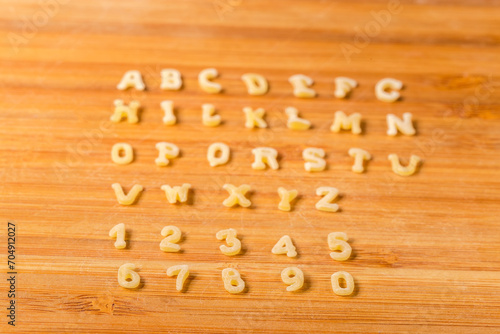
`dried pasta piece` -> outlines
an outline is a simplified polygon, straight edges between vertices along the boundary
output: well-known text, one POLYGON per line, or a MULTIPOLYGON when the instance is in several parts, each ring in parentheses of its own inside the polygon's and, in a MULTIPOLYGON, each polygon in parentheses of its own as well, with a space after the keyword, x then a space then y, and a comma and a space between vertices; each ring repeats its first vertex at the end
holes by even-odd
POLYGON ((354 163, 352 167, 352 171, 356 173, 362 173, 364 172, 364 168, 363 161, 368 160, 372 159, 370 153, 365 150, 358 148, 350 148, 348 152, 349 155, 355 159, 354 163))
POLYGON ((171 277, 172 276, 177 275, 176 284, 176 290, 178 291, 182 291, 184 287, 184 284, 186 280, 189 276, 189 269, 188 265, 174 265, 176 266, 172 266, 167 269, 167 275, 171 277))
POLYGON ((160 102, 161 107, 164 112, 164 116, 162 120, 165 125, 175 125, 177 120, 175 115, 174 112, 173 101, 169 101, 168 100, 160 102))
POLYGON ((124 104, 124 101, 120 99, 116 99, 114 102, 115 109, 110 119, 111 121, 116 123, 121 122, 123 118, 127 119, 127 123, 136 123, 139 121, 138 116, 138 112, 141 104, 137 101, 131 101, 128 106, 124 104))
POLYGON ((221 116, 217 114, 215 114, 215 107, 211 104, 203 104, 202 107, 202 121, 203 125, 211 127, 215 127, 220 125, 221 123, 221 116))
POLYGON ((114 145, 113 146, 111 152, 111 158, 114 163, 122 165, 130 164, 133 160, 134 158, 132 146, 126 143, 118 143, 114 145))
POLYGON ((140 72, 136 70, 130 70, 125 73, 117 87, 118 90, 125 90, 131 87, 133 87, 138 90, 143 91, 146 87, 143 81, 142 76, 140 72))
POLYGON ((253 128, 257 127, 260 128, 264 128, 268 127, 266 122, 263 118, 265 114, 265 110, 263 108, 259 108, 255 110, 254 110, 250 107, 244 107, 243 110, 244 111, 246 120, 245 125, 246 128, 253 128))
POLYGON ((211 94, 220 93, 222 90, 222 86, 219 84, 211 81, 211 80, 219 76, 218 71, 214 68, 203 69, 199 74, 198 79, 200 88, 204 91, 208 93, 213 93, 211 94))
POLYGON ((350 256, 352 252, 352 247, 347 243, 348 237, 346 233, 342 232, 333 232, 328 235, 328 243, 329 247, 333 252, 330 253, 331 258, 338 261, 343 261, 347 260, 350 256))
POLYGON ((131 205, 135 202, 139 195, 143 190, 143 186, 137 184, 133 186, 129 192, 125 195, 122 187, 119 183, 115 183, 111 186, 115 193, 118 203, 122 205, 131 205))
POLYGON ((305 170, 309 172, 313 172, 322 171, 326 168, 326 162, 324 158, 325 156, 325 151, 320 148, 306 148, 302 153, 302 157, 306 162, 304 165, 305 170))
POLYGON ((296 97, 303 98, 312 98, 316 96, 316 91, 308 86, 313 86, 314 80, 309 77, 302 74, 297 74, 290 77, 289 80, 293 87, 293 92, 296 97))
POLYGON ((397 136, 398 130, 405 135, 411 136, 415 135, 416 131, 413 125, 412 120, 412 114, 407 112, 403 114, 403 121, 394 114, 387 114, 387 127, 388 125, 387 135, 392 136, 397 136))
POLYGON ((303 286, 304 282, 304 275, 301 269, 300 269, 296 267, 287 267, 289 268, 285 268, 281 273, 281 276, 282 280, 285 284, 290 285, 285 289, 290 292, 291 292, 299 290, 303 286))
POLYGON ((166 166, 170 163, 169 159, 177 158, 180 152, 179 148, 174 144, 166 142, 160 142, 156 144, 156 148, 159 152, 158 156, 155 160, 156 165, 161 166, 166 166))
POLYGON ((278 152, 275 149, 267 147, 260 147, 252 150, 253 155, 254 153, 255 159, 252 164, 252 168, 258 170, 265 169, 267 164, 271 169, 276 170, 280 167, 277 161, 278 152))
POLYGON ((235 294, 240 293, 244 290, 245 286, 245 282, 241 279, 240 273, 236 269, 232 268, 226 268, 222 270, 222 277, 224 284, 225 289, 230 293, 235 294))
POLYGON ((310 128, 311 126, 311 122, 302 118, 298 117, 298 111, 296 108, 292 107, 288 107, 284 110, 288 117, 287 123, 287 127, 292 130, 306 130, 310 128))
POLYGON ((237 231, 231 228, 229 229, 221 230, 216 233, 216 238, 219 240, 226 240, 227 246, 222 244, 219 248, 223 254, 229 256, 233 256, 239 254, 241 250, 241 241, 237 237, 237 231))
POLYGON ((243 207, 248 207, 251 205, 251 201, 244 196, 250 190, 250 186, 246 184, 240 185, 239 187, 229 184, 224 184, 222 188, 229 192, 230 196, 223 201, 223 205, 227 207, 231 207, 237 204, 243 207))
POLYGON ((140 277, 138 273, 134 270, 137 268, 135 264, 131 263, 126 263, 121 266, 120 267, 118 271, 118 281, 119 285, 125 288, 129 289, 133 289, 137 288, 140 284, 140 277))
POLYGON ((401 81, 391 78, 384 78, 377 83, 375 87, 375 94, 377 98, 381 101, 388 102, 394 102, 400 98, 399 90, 403 89, 403 84, 401 81))
POLYGON ((192 185, 185 183, 181 186, 176 186, 172 187, 168 185, 163 185, 162 184, 161 189, 165 191, 166 197, 169 203, 173 204, 177 202, 183 203, 187 202, 189 191, 192 185))
POLYGON ((317 210, 328 212, 334 212, 338 211, 339 207, 338 204, 332 203, 331 202, 337 197, 339 192, 336 188, 332 187, 321 187, 317 188, 316 193, 319 196, 324 196, 321 200, 317 202, 315 206, 317 210))
POLYGON ((352 90, 352 89, 357 87, 358 85, 357 81, 353 79, 346 77, 338 77, 334 79, 335 83, 335 87, 336 86, 334 94, 335 97, 339 98, 343 98, 347 97, 352 90))
POLYGON ((421 161, 420 157, 415 155, 411 155, 409 163, 407 166, 402 166, 400 163, 399 158, 397 154, 390 154, 388 157, 391 163, 393 172, 399 175, 404 176, 409 176, 413 175, 416 171, 418 166, 421 161))
POLYGON ((355 285, 354 284, 354 280, 351 274, 348 273, 343 271, 341 271, 334 273, 331 277, 331 281, 333 292, 338 295, 343 296, 347 296, 352 294, 354 290, 355 285), (340 279, 343 279, 345 282, 345 287, 341 287, 340 284, 340 279))
POLYGON ((333 123, 330 129, 333 132, 340 132, 341 129, 347 130, 351 130, 352 134, 359 134, 362 132, 361 127, 361 114, 357 113, 353 113, 348 116, 342 111, 336 111, 333 123))
POLYGON ((209 146, 207 154, 207 158, 211 167, 213 167, 226 164, 228 162, 230 154, 230 150, 229 146, 223 143, 214 143, 209 146), (219 156, 216 155, 220 152, 219 156))
POLYGON ((291 207, 290 203, 296 198, 298 194, 298 190, 287 190, 283 187, 279 187, 278 189, 278 193, 280 198, 280 202, 278 206, 279 210, 286 211, 290 211, 291 207))
POLYGON ((253 73, 247 73, 243 75, 242 74, 242 79, 244 82, 250 95, 263 95, 267 93, 268 89, 268 83, 266 79, 262 75, 253 73))
POLYGON ((178 70, 174 69, 164 69, 160 71, 161 77, 161 83, 160 88, 163 90, 179 90, 182 86, 182 78, 181 74, 178 70))
POLYGON ((177 244, 180 240, 182 236, 182 232, 181 231, 178 227, 174 226, 166 226, 162 229, 161 234, 164 238, 165 237, 160 243, 160 249, 165 252, 179 252, 181 248, 180 245, 177 244))
POLYGON ((293 244, 292 240, 291 239, 288 235, 284 235, 275 245, 272 250, 272 253, 278 255, 285 254, 289 257, 296 257, 297 255, 296 248, 293 244))
POLYGON ((125 235, 126 231, 124 223, 122 223, 115 225, 109 232, 109 236, 112 238, 116 238, 116 240, 114 244, 115 248, 119 249, 123 249, 127 247, 126 246, 125 235))

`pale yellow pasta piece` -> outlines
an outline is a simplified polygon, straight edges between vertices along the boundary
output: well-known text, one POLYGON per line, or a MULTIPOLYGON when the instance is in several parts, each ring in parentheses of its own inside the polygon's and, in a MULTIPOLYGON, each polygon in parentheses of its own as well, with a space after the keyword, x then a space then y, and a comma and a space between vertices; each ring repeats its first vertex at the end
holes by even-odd
POLYGON ((347 296, 352 294, 354 290, 355 285, 354 284, 354 280, 351 274, 348 273, 343 271, 341 271, 334 273, 331 277, 331 281, 333 292, 338 295, 343 296, 347 296), (346 287, 341 287, 340 284, 340 279, 344 279, 346 287))
POLYGON ((109 236, 112 238, 116 238, 116 240, 114 244, 115 248, 119 249, 123 249, 127 247, 126 246, 125 235, 126 231, 124 223, 122 223, 115 225, 109 232, 109 236))
POLYGON ((335 114, 333 123, 330 129, 333 132, 340 132, 341 129, 347 130, 351 130, 352 134, 359 134, 362 132, 361 127, 361 114, 357 113, 353 113, 348 116, 342 111, 336 111, 335 114))
POLYGON ((275 149, 266 147, 260 147, 252 150, 253 155, 254 153, 255 159, 252 164, 252 168, 258 170, 265 169, 267 164, 271 169, 276 170, 280 167, 277 161, 278 152, 275 149))
POLYGON ((306 130, 310 128, 311 124, 311 122, 302 118, 298 117, 298 111, 296 108, 292 107, 288 107, 284 110, 288 117, 287 123, 287 127, 292 130, 306 130))
POLYGON ((240 293, 244 290, 245 286, 245 282, 241 279, 240 273, 236 269, 230 268, 226 268, 222 270, 222 277, 224 284, 225 289, 230 293, 235 294, 240 293))
POLYGON ((161 77, 161 83, 160 88, 163 90, 179 90, 182 86, 182 78, 181 74, 178 70, 174 69, 164 69, 160 71, 161 77))
POLYGON ((263 108, 259 108, 255 110, 249 107, 245 107, 244 106, 243 111, 245 114, 246 121, 245 122, 245 127, 248 128, 253 128, 257 127, 260 128, 264 128, 268 127, 266 122, 263 118, 265 114, 265 110, 263 108))
POLYGON ((182 291, 186 280, 189 276, 189 269, 188 265, 174 265, 176 266, 169 267, 167 270, 167 275, 171 277, 172 276, 177 275, 176 284, 176 290, 178 291, 182 291))
POLYGON ((209 146, 207 154, 207 158, 211 167, 213 167, 226 164, 228 162, 230 154, 230 150, 229 146, 223 143, 214 143, 209 146), (220 152, 219 156, 216 155, 220 152))
POLYGON ((296 257, 297 255, 296 248, 293 244, 292 240, 291 239, 288 235, 284 235, 275 245, 272 250, 272 253, 278 255, 285 254, 289 257, 296 257))
POLYGON ((363 173, 364 171, 364 166, 363 164, 365 160, 367 160, 366 161, 371 159, 371 157, 370 153, 365 150, 358 148, 350 148, 348 152, 349 155, 355 159, 354 163, 352 167, 352 171, 356 173, 363 173))
POLYGON ((263 95, 267 93, 268 89, 268 83, 266 79, 262 75, 253 73, 249 73, 242 75, 242 79, 244 82, 250 95, 263 95))
POLYGON ((143 81, 142 76, 140 72, 136 70, 130 70, 125 73, 117 87, 118 90, 125 90, 131 87, 133 87, 138 90, 143 91, 146 87, 143 81))
POLYGON ((177 120, 175 114, 174 116, 174 112, 173 101, 169 101, 167 100, 160 103, 161 107, 164 112, 164 116, 162 120, 165 125, 175 125, 177 120))
POLYGON ((409 176, 413 175, 416 171, 419 164, 421 162, 421 158, 415 155, 411 155, 409 163, 407 166, 402 166, 400 163, 399 158, 397 154, 390 154, 388 157, 391 163, 393 172, 401 176, 409 176))
POLYGON ((118 143, 114 145, 113 146, 111 152, 111 158, 113 162, 117 164, 124 165, 128 164, 132 162, 134 157, 133 153, 133 149, 132 146, 126 143, 118 143))
POLYGON ((403 84, 401 81, 391 78, 384 78, 377 83, 375 87, 375 94, 377 98, 381 101, 388 102, 394 102, 399 99, 400 95, 399 90, 403 89, 403 84))
POLYGON ((183 203, 187 202, 189 191, 191 187, 191 185, 186 183, 181 186, 176 186, 172 187, 168 185, 163 185, 162 184, 161 189, 165 191, 166 197, 169 203, 173 204, 177 202, 183 203))
POLYGON ((302 157, 306 162, 304 165, 305 170, 309 172, 313 172, 322 171, 326 168, 326 162, 324 158, 325 156, 325 151, 320 148, 306 148, 302 153, 302 157))
POLYGON ((203 69, 199 74, 198 79, 200 88, 204 91, 208 93, 213 93, 211 94, 220 93, 222 90, 222 86, 219 84, 211 81, 211 80, 219 76, 218 71, 214 68, 203 69))
POLYGON ((177 244, 180 240, 182 236, 182 232, 181 231, 178 227, 174 226, 166 226, 162 229, 161 234, 164 238, 165 237, 160 243, 160 249, 165 252, 179 252, 181 248, 180 245, 177 244))
POLYGON ((285 289, 290 292, 291 292, 299 290, 303 286, 304 282, 304 275, 302 271, 302 270, 297 267, 287 267, 289 268, 285 268, 281 273, 281 276, 282 280, 285 284, 290 285, 285 289))
POLYGON ((353 79, 346 77, 338 77, 334 79, 335 83, 335 87, 336 86, 334 94, 335 97, 339 98, 343 98, 347 97, 352 90, 352 89, 357 87, 358 85, 357 81, 353 79))
POLYGON ((159 152, 158 156, 155 160, 156 165, 161 166, 166 166, 170 163, 169 159, 177 158, 180 152, 179 148, 174 144, 166 142, 160 142, 156 144, 156 148, 159 152))
POLYGON ((328 243, 329 247, 333 252, 330 253, 331 258, 338 261, 343 261, 347 260, 350 256, 352 252, 352 247, 347 243, 348 237, 346 233, 342 232, 333 232, 328 235, 328 243))
POLYGON ((127 119, 127 123, 136 123, 139 121, 138 116, 138 111, 140 107, 140 103, 137 101, 130 101, 129 105, 125 105, 123 100, 117 98, 114 102, 114 107, 115 105, 114 111, 110 119, 111 121, 116 123, 121 122, 123 118, 127 119))
POLYGON ((203 104, 202 107, 202 121, 203 125, 211 127, 215 127, 220 125, 221 123, 221 116, 217 114, 215 114, 215 107, 211 104, 203 104))
POLYGON ((309 77, 302 74, 298 74, 290 77, 289 80, 293 87, 293 92, 296 97, 303 98, 312 98, 316 96, 316 91, 308 86, 313 86, 314 80, 309 77))
POLYGON ((137 268, 135 264, 130 263, 126 263, 121 266, 120 267, 118 271, 118 282, 120 286, 126 288, 130 289, 134 289, 138 287, 140 284, 140 277, 138 273, 134 270, 137 268))
POLYGON ((412 114, 407 112, 403 114, 403 121, 394 114, 387 114, 387 127, 388 125, 387 135, 392 136, 397 136, 398 130, 405 135, 411 136, 415 135, 416 131, 413 125, 412 118, 412 114))
POLYGON ((297 190, 287 190, 283 187, 279 187, 278 189, 278 193, 280 198, 280 202, 278 206, 279 210, 286 211, 290 211, 291 207, 290 203, 296 198, 298 194, 297 190))
POLYGON ((239 254, 241 250, 241 241, 237 237, 237 231, 231 228, 229 229, 221 230, 216 233, 216 238, 219 240, 226 240, 227 246, 221 244, 220 249, 223 254, 229 256, 233 256, 239 254))
POLYGON ((111 186, 115 193, 118 203, 122 205, 132 205, 136 200, 139 195, 143 190, 143 186, 137 184, 133 186, 129 192, 125 195, 122 187, 119 183, 115 183, 111 186))
POLYGON ((336 188, 330 187, 321 187, 317 188, 316 193, 319 196, 324 196, 321 200, 317 202, 315 206, 317 210, 328 212, 334 212, 338 211, 339 207, 338 204, 332 203, 331 202, 337 197, 339 192, 336 188))
POLYGON ((248 207, 251 205, 251 201, 244 196, 250 190, 250 186, 245 184, 239 186, 239 187, 229 184, 224 184, 222 188, 229 192, 230 196, 223 201, 223 205, 227 207, 231 207, 237 204, 243 207, 248 207))

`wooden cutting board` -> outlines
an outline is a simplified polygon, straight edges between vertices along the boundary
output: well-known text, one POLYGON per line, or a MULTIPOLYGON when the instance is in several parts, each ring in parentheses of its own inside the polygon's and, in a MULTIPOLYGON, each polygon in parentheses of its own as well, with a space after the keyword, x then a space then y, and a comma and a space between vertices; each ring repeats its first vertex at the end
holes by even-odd
POLYGON ((418 4, 371 1, 241 0, 137 1, 1 0, 0 81, 0 159, 1 267, 1 332, 92 333, 156 332, 177 333, 492 333, 500 331, 500 94, 500 9, 497 1, 422 1, 418 4), (7 326, 8 284, 7 221, 15 224, 16 327, 7 326), (138 124, 108 122, 116 98, 139 100, 143 107, 138 124), (418 135, 387 137, 385 115, 412 112, 418 135), (227 208, 221 204, 228 194, 221 188, 224 183, 252 185, 251 208, 227 208), (363 135, 329 131, 336 110, 363 114, 363 135), (393 104, 378 101, 373 93, 376 82, 386 76, 404 81, 401 100, 393 104), (354 255, 346 262, 331 260, 326 235, 336 231, 347 232, 354 255), (224 228, 236 228, 243 245, 243 254, 231 258, 221 254, 215 233, 224 228), (408 178, 393 174, 386 156, 397 153, 406 161, 414 153, 424 160, 418 173, 408 178), (253 147, 274 147, 279 153, 279 171, 251 169, 253 147), (117 284, 117 268, 127 261, 140 266, 142 288, 128 291, 117 284), (315 210, 317 186, 338 187, 340 212, 328 213, 315 210), (198 72, 211 66, 218 69, 224 92, 213 96, 199 90, 197 79, 198 72), (306 146, 324 148, 328 167, 324 172, 306 173, 301 155, 306 146), (333 294, 329 277, 338 270, 352 273, 357 288, 351 297, 341 297, 333 294), (182 229, 181 254, 160 252, 161 228, 172 224, 182 229), (316 99, 294 98, 288 77, 300 73, 315 79, 316 99), (128 189, 135 183, 146 189, 134 206, 119 206, 110 186, 117 181, 128 189), (307 281, 301 292, 287 293, 279 273, 288 265, 302 268, 307 281), (263 96, 249 96, 240 76, 247 72, 261 73, 270 81, 270 92, 263 96), (207 146, 221 140, 232 148, 230 163, 212 169, 206 161, 207 146), (189 204, 168 204, 160 185, 190 183, 193 189, 189 204), (238 268, 248 288, 238 296, 225 292, 220 271, 227 267, 238 268), (181 156, 165 168, 155 166, 156 142, 171 141, 181 148, 181 156), (160 70, 173 67, 183 73, 184 89, 174 92, 160 90, 160 70), (265 108, 269 129, 246 130, 242 107, 265 108), (117 91, 116 86, 125 72, 134 69, 142 72, 147 91, 117 91), (120 167, 111 162, 110 149, 117 142, 130 143, 135 150, 135 162, 120 167), (286 129, 285 107, 293 106, 314 125, 309 131, 297 132, 286 129), (373 156, 364 174, 353 174, 347 150, 352 147, 367 149, 373 156), (167 277, 166 268, 176 264, 189 264, 192 273, 184 293, 175 291, 175 278, 167 277), (334 77, 349 76, 360 83, 347 100, 334 98, 334 77), (285 233, 291 237, 300 255, 294 259, 271 254, 271 248, 285 233), (201 104, 213 103, 225 122, 216 129, 201 125, 201 104), (297 189, 300 195, 290 213, 279 211, 277 188, 297 189), (126 224, 128 249, 116 250, 108 230, 120 222, 126 224), (160 101, 174 100, 178 124, 171 127, 163 125, 160 101))

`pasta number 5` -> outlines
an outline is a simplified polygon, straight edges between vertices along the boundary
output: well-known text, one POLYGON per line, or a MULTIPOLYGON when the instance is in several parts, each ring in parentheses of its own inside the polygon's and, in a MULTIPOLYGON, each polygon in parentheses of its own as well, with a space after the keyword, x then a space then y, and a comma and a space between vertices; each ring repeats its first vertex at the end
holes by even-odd
POLYGON ((333 232, 328 235, 328 243, 329 247, 333 252, 330 253, 331 258, 338 261, 343 261, 347 260, 350 256, 352 252, 352 248, 347 242, 348 238, 346 233, 342 232, 333 232))
POLYGON ((160 245, 160 249, 165 252, 177 252, 180 250, 180 246, 176 244, 180 241, 182 233, 179 228, 175 226, 167 226, 162 229, 161 234, 161 235, 165 237, 161 242, 160 245))

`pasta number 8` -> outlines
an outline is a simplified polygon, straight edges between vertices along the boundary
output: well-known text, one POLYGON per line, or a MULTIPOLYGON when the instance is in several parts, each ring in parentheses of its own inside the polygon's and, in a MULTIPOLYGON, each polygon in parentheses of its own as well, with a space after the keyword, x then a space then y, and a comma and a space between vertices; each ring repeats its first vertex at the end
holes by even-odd
POLYGON ((222 277, 224 284, 225 289, 230 293, 234 294, 242 292, 245 287, 245 283, 241 278, 240 274, 239 273, 236 269, 230 268, 226 268, 222 270, 222 277))

